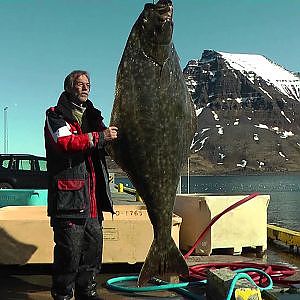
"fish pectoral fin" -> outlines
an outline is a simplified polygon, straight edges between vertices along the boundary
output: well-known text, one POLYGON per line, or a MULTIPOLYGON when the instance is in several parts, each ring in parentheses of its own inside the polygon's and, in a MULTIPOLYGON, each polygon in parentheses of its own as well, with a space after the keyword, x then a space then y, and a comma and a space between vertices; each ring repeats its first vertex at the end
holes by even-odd
POLYGON ((138 286, 142 286, 148 282, 151 278, 156 277, 168 281, 170 276, 175 275, 189 275, 189 270, 186 261, 177 247, 173 239, 170 239, 168 244, 163 247, 159 247, 159 243, 155 240, 153 241, 139 275, 138 282, 137 281, 138 286))

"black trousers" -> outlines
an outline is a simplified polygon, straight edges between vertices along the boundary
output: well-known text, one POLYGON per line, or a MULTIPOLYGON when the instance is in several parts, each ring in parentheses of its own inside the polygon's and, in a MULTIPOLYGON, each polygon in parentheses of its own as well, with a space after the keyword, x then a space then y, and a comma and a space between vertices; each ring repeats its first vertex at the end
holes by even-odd
POLYGON ((75 294, 89 294, 90 290, 96 288, 95 276, 100 270, 102 259, 103 238, 102 225, 102 221, 97 219, 57 219, 51 219, 51 224, 53 228, 55 245, 54 250, 54 257, 52 281, 52 294, 73 296, 73 291, 75 288, 75 294))

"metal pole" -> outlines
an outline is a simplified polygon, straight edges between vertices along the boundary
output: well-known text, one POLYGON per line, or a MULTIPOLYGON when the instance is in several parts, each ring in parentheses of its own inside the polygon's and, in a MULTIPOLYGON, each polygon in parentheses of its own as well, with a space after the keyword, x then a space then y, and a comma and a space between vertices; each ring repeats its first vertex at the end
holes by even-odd
POLYGON ((187 192, 189 195, 190 191, 190 181, 189 174, 190 170, 189 172, 189 165, 190 159, 188 156, 187 165, 187 192))
POLYGON ((182 178, 181 180, 181 175, 180 173, 179 182, 177 188, 176 194, 181 194, 181 186, 182 178))
POLYGON ((7 116, 8 108, 7 105, 4 109, 4 154, 8 153, 8 133, 7 116))

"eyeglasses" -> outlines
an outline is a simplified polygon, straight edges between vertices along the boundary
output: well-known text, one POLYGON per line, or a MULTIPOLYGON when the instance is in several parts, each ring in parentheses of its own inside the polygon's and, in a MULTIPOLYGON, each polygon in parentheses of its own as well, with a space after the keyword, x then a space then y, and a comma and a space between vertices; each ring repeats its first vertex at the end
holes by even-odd
POLYGON ((90 89, 90 83, 79 82, 75 82, 75 85, 78 87, 82 88, 84 86, 88 89, 90 89))

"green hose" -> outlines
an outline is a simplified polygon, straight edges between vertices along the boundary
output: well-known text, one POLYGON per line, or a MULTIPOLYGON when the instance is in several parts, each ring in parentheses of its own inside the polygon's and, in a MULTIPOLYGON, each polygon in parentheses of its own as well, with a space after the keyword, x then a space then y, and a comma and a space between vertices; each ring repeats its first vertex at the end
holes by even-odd
POLYGON ((199 300, 199 295, 194 294, 183 288, 185 287, 189 287, 197 285, 202 285, 206 283, 207 282, 206 280, 194 282, 174 283, 167 283, 161 280, 158 279, 154 280, 160 284, 160 285, 141 287, 128 287, 117 285, 116 283, 127 281, 137 281, 138 277, 139 276, 125 276, 121 277, 117 277, 107 280, 107 287, 113 290, 132 293, 135 292, 145 292, 156 291, 169 290, 173 290, 192 299, 199 300))
MULTIPOLYGON (((161 285, 141 287, 127 287, 116 284, 120 282, 131 281, 137 281, 138 276, 123 276, 121 277, 117 277, 107 280, 107 287, 113 290, 130 293, 137 292, 148 292, 152 291, 173 290, 190 298, 191 299, 199 300, 200 299, 199 295, 194 294, 184 288, 198 285, 202 285, 208 282, 205 280, 194 282, 172 283, 167 283, 158 279, 154 280, 161 285)), ((273 288, 273 282, 271 278, 268 274, 261 270, 253 268, 246 268, 242 269, 233 271, 237 273, 232 281, 230 288, 228 292, 226 300, 230 300, 232 295, 234 291, 234 287, 239 279, 246 279, 261 290, 269 290, 273 288), (267 277, 269 282, 268 286, 264 287, 260 287, 256 285, 256 284, 249 275, 244 272, 251 272, 249 271, 260 273, 267 277)))
POLYGON ((238 280, 242 279, 246 279, 255 286, 259 288, 261 291, 265 290, 269 290, 273 288, 273 282, 271 278, 268 274, 261 270, 254 268, 243 268, 245 269, 236 270, 233 272, 237 273, 233 279, 229 290, 227 296, 226 300, 230 300, 234 291, 234 288, 238 280), (244 272, 251 272, 249 271, 260 273, 267 277, 267 278, 269 282, 268 286, 264 287, 259 287, 247 273, 244 272))

